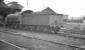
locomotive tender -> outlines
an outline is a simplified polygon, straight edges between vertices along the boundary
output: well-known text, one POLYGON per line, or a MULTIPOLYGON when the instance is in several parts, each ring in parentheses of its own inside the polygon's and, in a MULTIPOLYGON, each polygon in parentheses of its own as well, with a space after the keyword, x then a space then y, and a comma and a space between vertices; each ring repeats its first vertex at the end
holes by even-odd
MULTIPOLYGON (((59 31, 60 27, 61 25, 62 27, 62 22, 63 24, 61 15, 56 14, 52 13, 46 13, 48 12, 44 13, 43 11, 41 12, 36 12, 30 13, 32 14, 26 13, 24 14, 23 12, 21 13, 12 14, 7 16, 6 21, 6 23, 10 26, 11 24, 12 27, 15 26, 14 28, 18 28, 31 31, 42 32, 53 33, 57 33, 59 31), (42 14, 42 12, 43 12, 43 13, 42 14), (56 25, 56 23, 57 23, 57 24, 56 25)), ((47 7, 47 9, 48 9, 48 8, 47 7)))
MULTIPOLYGON (((50 9, 48 8, 45 10, 41 12, 38 13, 31 12, 31 13, 24 13, 22 12, 22 13, 19 13, 21 11, 21 9, 13 9, 13 8, 9 8, 9 7, 3 7, 3 6, 0 6, 0 9, 2 9, 2 11, 0 11, 0 15, 2 15, 0 16, 0 24, 3 23, 6 28, 9 27, 9 28, 23 29, 23 30, 28 30, 28 31, 42 32, 43 33, 44 32, 44 33, 57 33, 59 30, 61 28, 59 26, 55 24, 55 21, 57 18, 55 20, 52 20, 52 17, 51 16, 53 16, 55 18, 56 17, 56 14, 53 11, 49 12, 50 9), (49 9, 48 11, 47 9, 49 9), (16 12, 18 12, 17 14, 16 12), (3 12, 1 13, 1 12, 3 12), (5 11, 4 11, 5 10, 5 11), (46 10, 47 10, 47 11, 46 10), (50 20, 51 20, 51 21, 50 20), (55 27, 56 26, 56 27, 55 27)), ((29 12, 29 11, 28 11, 29 12)))

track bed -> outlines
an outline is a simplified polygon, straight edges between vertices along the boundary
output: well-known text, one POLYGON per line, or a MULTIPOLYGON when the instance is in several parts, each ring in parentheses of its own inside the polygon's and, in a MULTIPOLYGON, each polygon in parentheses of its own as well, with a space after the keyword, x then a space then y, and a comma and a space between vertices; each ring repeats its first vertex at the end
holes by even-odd
MULTIPOLYGON (((71 49, 71 50, 76 50, 77 48, 78 50, 83 50, 85 47, 84 47, 85 46, 85 39, 84 38, 79 38, 79 37, 71 37, 71 36, 65 36, 65 35, 57 35, 57 34, 43 34, 43 33, 26 32, 26 31, 14 30, 14 29, 0 29, 1 31, 6 31, 4 33, 1 33, 1 35, 0 38, 5 39, 6 41, 10 42, 10 41, 13 41, 11 43, 13 43, 19 46, 22 46, 22 45, 20 45, 20 44, 24 44, 24 42, 27 42, 25 43, 26 45, 29 44, 30 41, 30 44, 31 44, 31 42, 34 39, 35 41, 33 42, 33 44, 32 44, 33 46, 31 47, 35 48, 34 45, 39 45, 39 44, 35 44, 35 43, 38 43, 38 41, 42 41, 40 42, 41 43, 41 42, 47 42, 42 44, 48 44, 47 46, 49 46, 49 44, 51 45, 51 44, 54 45, 55 47, 53 47, 57 49, 57 48, 60 48, 56 46, 61 46, 61 49, 63 47, 63 50, 65 48, 65 50, 68 50, 71 49), (20 42, 20 44, 16 44, 16 43, 19 43, 20 42), (23 38, 27 40, 23 40, 23 38), (27 41, 28 39, 29 41, 27 41), (10 37, 11 34, 11 37, 10 37), (9 37, 9 38, 6 38, 9 37), (7 32, 9 32, 7 33, 7 32), (2 36, 4 36, 2 37, 2 36), (16 36, 14 37, 14 36, 16 36), (15 40, 15 39, 17 39, 15 40), (16 41, 16 40, 18 40, 16 41), (48 43, 50 43, 48 44, 48 43), (68 48, 70 48, 68 49, 68 48), (75 48, 73 49, 73 48, 75 48), (9 34, 9 35, 8 34, 9 34), (31 39, 30 38, 31 38, 31 39), (20 39, 20 40, 19 39, 20 39), (29 39, 30 39, 30 40, 29 39), (19 41, 18 41, 19 40, 19 41), (57 47, 57 48, 56 48, 57 47)), ((28 48, 29 47, 23 46, 24 47, 28 48)), ((39 46, 38 46, 39 47, 39 46)), ((51 46, 52 47, 52 46, 51 46)), ((55 50, 55 49, 54 50, 55 50)))

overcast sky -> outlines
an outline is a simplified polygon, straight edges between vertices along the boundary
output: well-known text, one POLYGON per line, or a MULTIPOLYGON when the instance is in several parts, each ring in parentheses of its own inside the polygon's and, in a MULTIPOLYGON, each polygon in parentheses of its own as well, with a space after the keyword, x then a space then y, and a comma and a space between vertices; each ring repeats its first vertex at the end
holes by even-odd
POLYGON ((30 9, 34 11, 39 11, 49 6, 50 7, 57 13, 60 13, 67 14, 71 17, 77 17, 85 15, 85 0, 28 0, 28 8, 27 5, 27 0, 5 0, 8 1, 16 1, 23 5, 25 8, 23 9, 30 9))

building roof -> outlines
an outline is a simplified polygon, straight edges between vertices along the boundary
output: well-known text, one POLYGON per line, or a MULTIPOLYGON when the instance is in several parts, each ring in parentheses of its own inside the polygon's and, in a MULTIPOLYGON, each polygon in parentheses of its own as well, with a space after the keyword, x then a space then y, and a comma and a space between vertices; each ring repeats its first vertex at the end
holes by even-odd
POLYGON ((49 7, 47 7, 47 8, 39 12, 35 12, 31 14, 37 15, 41 15, 48 14, 46 15, 57 14, 49 7))
POLYGON ((8 3, 7 6, 14 9, 22 9, 25 8, 21 5, 17 3, 19 2, 13 2, 15 1, 8 3))
POLYGON ((63 16, 65 14, 59 14, 55 12, 49 7, 48 7, 43 10, 38 12, 34 12, 30 14, 28 12, 28 15, 56 15, 63 16))
POLYGON ((48 14, 56 14, 56 12, 55 12, 49 7, 47 7, 47 8, 41 11, 41 13, 48 14))

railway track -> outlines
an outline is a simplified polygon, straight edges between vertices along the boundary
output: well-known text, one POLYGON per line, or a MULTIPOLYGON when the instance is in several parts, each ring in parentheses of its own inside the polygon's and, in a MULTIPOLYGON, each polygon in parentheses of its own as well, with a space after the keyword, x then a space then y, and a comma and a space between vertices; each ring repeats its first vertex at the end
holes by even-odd
MULTIPOLYGON (((6 45, 8 46, 12 46, 14 49, 11 50, 30 50, 22 47, 20 47, 18 46, 9 42, 4 39, 1 39, 0 37, 0 41, 6 45), (18 49, 15 49, 16 48, 18 49)), ((2 30, 4 31, 0 31, 0 33, 15 33, 11 31, 11 32, 6 31, 8 30, 2 30)), ((8 50, 10 49, 11 48, 8 49, 8 50)), ((7 50, 7 49, 6 49, 6 50, 7 50)))
MULTIPOLYGON (((72 44, 67 44, 68 42, 66 44, 64 41, 62 44, 61 41, 59 42, 59 41, 46 40, 46 39, 40 38, 38 37, 38 38, 35 37, 31 37, 31 36, 24 36, 28 38, 33 38, 34 39, 42 40, 53 44, 65 45, 65 46, 73 47, 76 48, 76 50, 79 50, 79 49, 85 49, 84 47, 81 47, 82 45, 81 46, 77 46, 78 44, 77 45, 74 45, 74 42, 73 45, 72 44)), ((16 33, 15 31, 8 31, 8 30, 3 30, 3 31, 0 31, 7 34, 7 33, 13 34, 16 33)), ((71 37, 71 38, 74 38, 74 41, 73 42, 76 40, 74 37, 71 37)), ((18 34, 18 35, 21 35, 21 34, 18 34)), ((82 39, 82 40, 85 40, 85 39, 82 39)), ((80 41, 76 43, 79 43, 80 41)), ((81 38, 80 39, 81 39, 81 38)), ((67 41, 67 40, 66 40, 67 41)), ((70 42, 70 41, 69 41, 70 42)), ((71 42, 72 42, 72 41, 71 42)), ((82 42, 82 41, 81 42, 82 42)))
MULTIPOLYGON (((1 40, 7 43, 9 42, 9 43, 12 43, 13 41, 11 42, 8 40, 5 39, 4 40, 1 40), (6 40, 6 41, 5 40, 6 40), (8 42, 7 42, 8 41, 8 42)), ((21 46, 21 47, 26 47, 26 46, 21 46)), ((17 46, 20 46, 20 45, 18 45, 16 44, 17 46)), ((7 34, 7 32, 5 32, 7 34)), ((52 44, 54 44, 52 43, 52 44)), ((46 43, 47 44, 47 43, 46 43)), ((60 44, 59 45, 60 45, 60 44)))
MULTIPOLYGON (((0 39, 0 40, 2 43, 3 44, 8 48, 4 50, 28 50, 28 49, 23 48, 10 43, 2 39, 0 39), (10 47, 8 47, 8 46, 9 46, 10 47)), ((1 49, 3 50, 5 49, 1 49)), ((3 47, 4 47, 4 46, 3 45, 3 47)))

